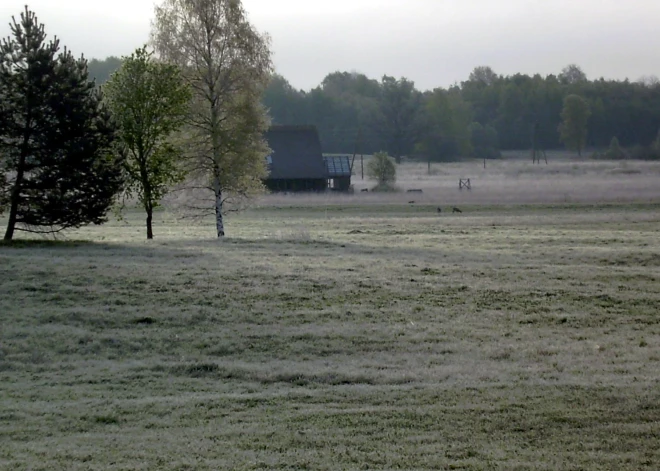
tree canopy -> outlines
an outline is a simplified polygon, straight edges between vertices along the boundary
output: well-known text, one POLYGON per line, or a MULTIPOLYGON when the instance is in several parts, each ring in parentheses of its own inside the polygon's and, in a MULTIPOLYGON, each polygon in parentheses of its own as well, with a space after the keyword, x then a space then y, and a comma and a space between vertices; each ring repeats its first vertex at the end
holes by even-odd
POLYGON ((120 68, 103 87, 113 117, 118 126, 118 149, 125 157, 124 162, 127 184, 125 188, 129 196, 136 195, 147 213, 146 227, 148 240, 153 238, 152 220, 154 210, 171 185, 180 182, 184 176, 180 160, 182 153, 181 148, 172 142, 171 135, 182 127, 188 114, 191 95, 190 87, 184 83, 180 69, 175 65, 154 61, 144 46, 138 49, 129 57, 124 58, 120 68))
POLYGON ((379 81, 357 72, 333 72, 328 74, 318 86, 308 91, 296 89, 281 75, 272 75, 263 93, 262 100, 274 124, 312 124, 318 127, 324 151, 335 153, 351 153, 355 151, 370 154, 384 148, 392 155, 411 155, 431 161, 448 160, 472 156, 474 151, 470 146, 468 127, 473 121, 496 130, 500 149, 529 149, 532 145, 544 149, 560 148, 563 142, 558 131, 565 96, 577 93, 586 100, 592 112, 589 118, 586 147, 606 149, 613 135, 619 136, 621 147, 645 147, 651 156, 650 147, 660 126, 660 81, 653 75, 643 76, 637 81, 590 80, 577 64, 569 64, 556 74, 547 76, 518 74, 507 76, 498 75, 491 67, 483 65, 474 68, 467 80, 446 89, 438 88, 431 91, 420 91, 405 77, 396 78, 385 76, 379 81), (439 119, 440 93, 446 94, 451 106, 442 112, 448 115, 439 119), (413 99, 396 102, 396 90, 413 99), (443 135, 443 145, 438 139, 443 135))
POLYGON ((0 43, 0 114, 3 118, 0 129, 0 192, 0 213, 8 210, 8 223, 4 240, 12 240, 15 230, 51 233, 92 223, 99 224, 105 221, 107 212, 122 184, 119 162, 111 152, 115 131, 109 113, 102 103, 101 94, 88 79, 87 62, 83 58, 75 59, 69 50, 60 51, 59 41, 55 38, 47 43, 44 25, 38 22, 36 15, 26 7, 18 22, 14 17, 11 27, 12 35, 0 43))
MULTIPOLYGON (((246 197, 263 188, 261 179, 267 175, 265 159, 268 149, 263 137, 269 123, 266 112, 261 103, 262 94, 271 74, 271 56, 268 37, 261 34, 250 24, 240 0, 164 0, 156 9, 156 18, 153 24, 152 43, 161 58, 181 67, 185 79, 193 91, 193 101, 186 131, 190 173, 198 179, 198 186, 205 189, 212 198, 206 207, 215 213, 218 238, 225 235, 223 213, 227 199, 246 197)), ((195 207, 200 208, 202 204, 196 202, 195 207)))
POLYGON ((588 122, 591 112, 588 102, 579 95, 574 94, 567 96, 564 100, 564 106, 561 115, 562 121, 559 127, 560 136, 567 148, 577 151, 580 156, 587 140, 587 131, 588 122))
POLYGON ((500 149, 531 149, 533 134, 540 149, 560 148, 563 144, 558 130, 565 97, 578 93, 589 105, 591 113, 587 121, 588 132, 585 146, 606 149, 613 135, 617 136, 622 147, 650 146, 660 128, 660 82, 645 77, 639 82, 605 80, 589 80, 577 65, 569 65, 556 75, 547 76, 518 74, 503 77, 485 65, 475 68, 466 81, 447 88, 421 92, 406 78, 375 80, 359 73, 333 72, 324 79, 321 85, 309 91, 296 90, 281 75, 269 83, 264 96, 264 101, 275 124, 312 124, 317 125, 325 153, 353 153, 357 143, 360 152, 370 154, 384 149, 391 155, 412 155, 431 160, 445 160, 471 156, 473 152, 469 144, 468 127, 473 121, 496 130, 500 149))

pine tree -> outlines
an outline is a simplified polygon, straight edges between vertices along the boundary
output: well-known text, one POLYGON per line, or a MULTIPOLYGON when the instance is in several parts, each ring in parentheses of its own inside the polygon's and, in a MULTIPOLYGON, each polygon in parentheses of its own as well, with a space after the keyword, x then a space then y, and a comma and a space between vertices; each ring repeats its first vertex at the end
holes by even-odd
POLYGON ((97 224, 105 222, 107 212, 122 184, 119 160, 112 155, 111 148, 115 131, 108 112, 103 106, 100 93, 88 79, 87 64, 85 58, 75 59, 66 48, 61 53, 57 38, 47 43, 43 24, 39 23, 35 14, 26 7, 18 23, 14 17, 11 25, 12 37, 4 39, 0 45, 0 115, 4 116, 0 124, 0 170, 5 182, 0 181, 0 212, 8 210, 8 223, 4 240, 12 240, 15 230, 42 233, 51 233, 92 223, 97 224))

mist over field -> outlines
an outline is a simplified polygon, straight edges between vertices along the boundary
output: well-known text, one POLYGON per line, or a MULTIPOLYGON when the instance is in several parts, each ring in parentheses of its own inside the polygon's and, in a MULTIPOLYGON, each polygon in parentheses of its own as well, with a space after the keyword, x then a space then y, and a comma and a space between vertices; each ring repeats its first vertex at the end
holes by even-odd
POLYGON ((433 163, 429 175, 427 163, 407 163, 398 167, 397 184, 401 191, 394 193, 365 193, 360 190, 372 188, 375 184, 367 178, 361 180, 359 155, 355 163, 353 180, 356 194, 350 195, 325 194, 321 195, 286 195, 272 194, 261 199, 266 204, 300 204, 305 205, 403 203, 413 200, 417 204, 446 206, 459 204, 474 205, 599 203, 628 203, 632 202, 655 203, 660 197, 660 163, 632 161, 610 162, 568 160, 563 152, 549 154, 549 163, 532 164, 526 156, 512 153, 510 159, 487 162, 485 170, 482 161, 474 161, 455 163, 433 163), (459 191, 459 179, 471 179, 472 189, 459 191), (422 189, 423 194, 405 192, 411 189, 422 189))

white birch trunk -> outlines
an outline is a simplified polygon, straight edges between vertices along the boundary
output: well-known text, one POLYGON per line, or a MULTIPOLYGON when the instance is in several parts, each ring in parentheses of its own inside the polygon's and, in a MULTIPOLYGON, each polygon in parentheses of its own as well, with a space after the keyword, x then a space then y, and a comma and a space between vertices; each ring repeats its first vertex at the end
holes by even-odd
POLYGON ((218 238, 225 236, 224 227, 223 217, 222 212, 222 191, 218 176, 216 177, 214 182, 215 202, 215 208, 216 222, 217 234, 218 238))

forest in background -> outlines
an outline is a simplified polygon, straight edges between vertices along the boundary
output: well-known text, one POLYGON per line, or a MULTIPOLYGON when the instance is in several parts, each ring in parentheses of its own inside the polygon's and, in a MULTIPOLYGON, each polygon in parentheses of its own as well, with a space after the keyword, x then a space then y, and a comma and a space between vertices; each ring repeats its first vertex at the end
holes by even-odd
MULTIPOLYGON (((395 157, 410 156, 432 161, 450 161, 463 157, 498 158, 500 150, 522 150, 532 148, 533 135, 538 149, 557 149, 563 147, 559 130, 564 100, 568 95, 578 95, 587 102, 589 110, 585 146, 591 149, 608 149, 614 137, 626 152, 614 153, 624 158, 660 159, 660 82, 654 75, 637 81, 589 80, 578 65, 569 65, 556 75, 499 75, 488 66, 476 67, 465 81, 450 87, 424 91, 417 89, 410 79, 384 76, 380 81, 355 72, 333 72, 326 76, 320 85, 308 91, 295 89, 282 75, 274 75, 263 95, 263 104, 268 108, 273 124, 313 124, 318 128, 324 151, 328 153, 361 153, 370 154, 383 150, 395 157)), ((120 58, 110 57, 104 60, 91 60, 89 64, 90 74, 101 85, 121 63, 120 58)))

